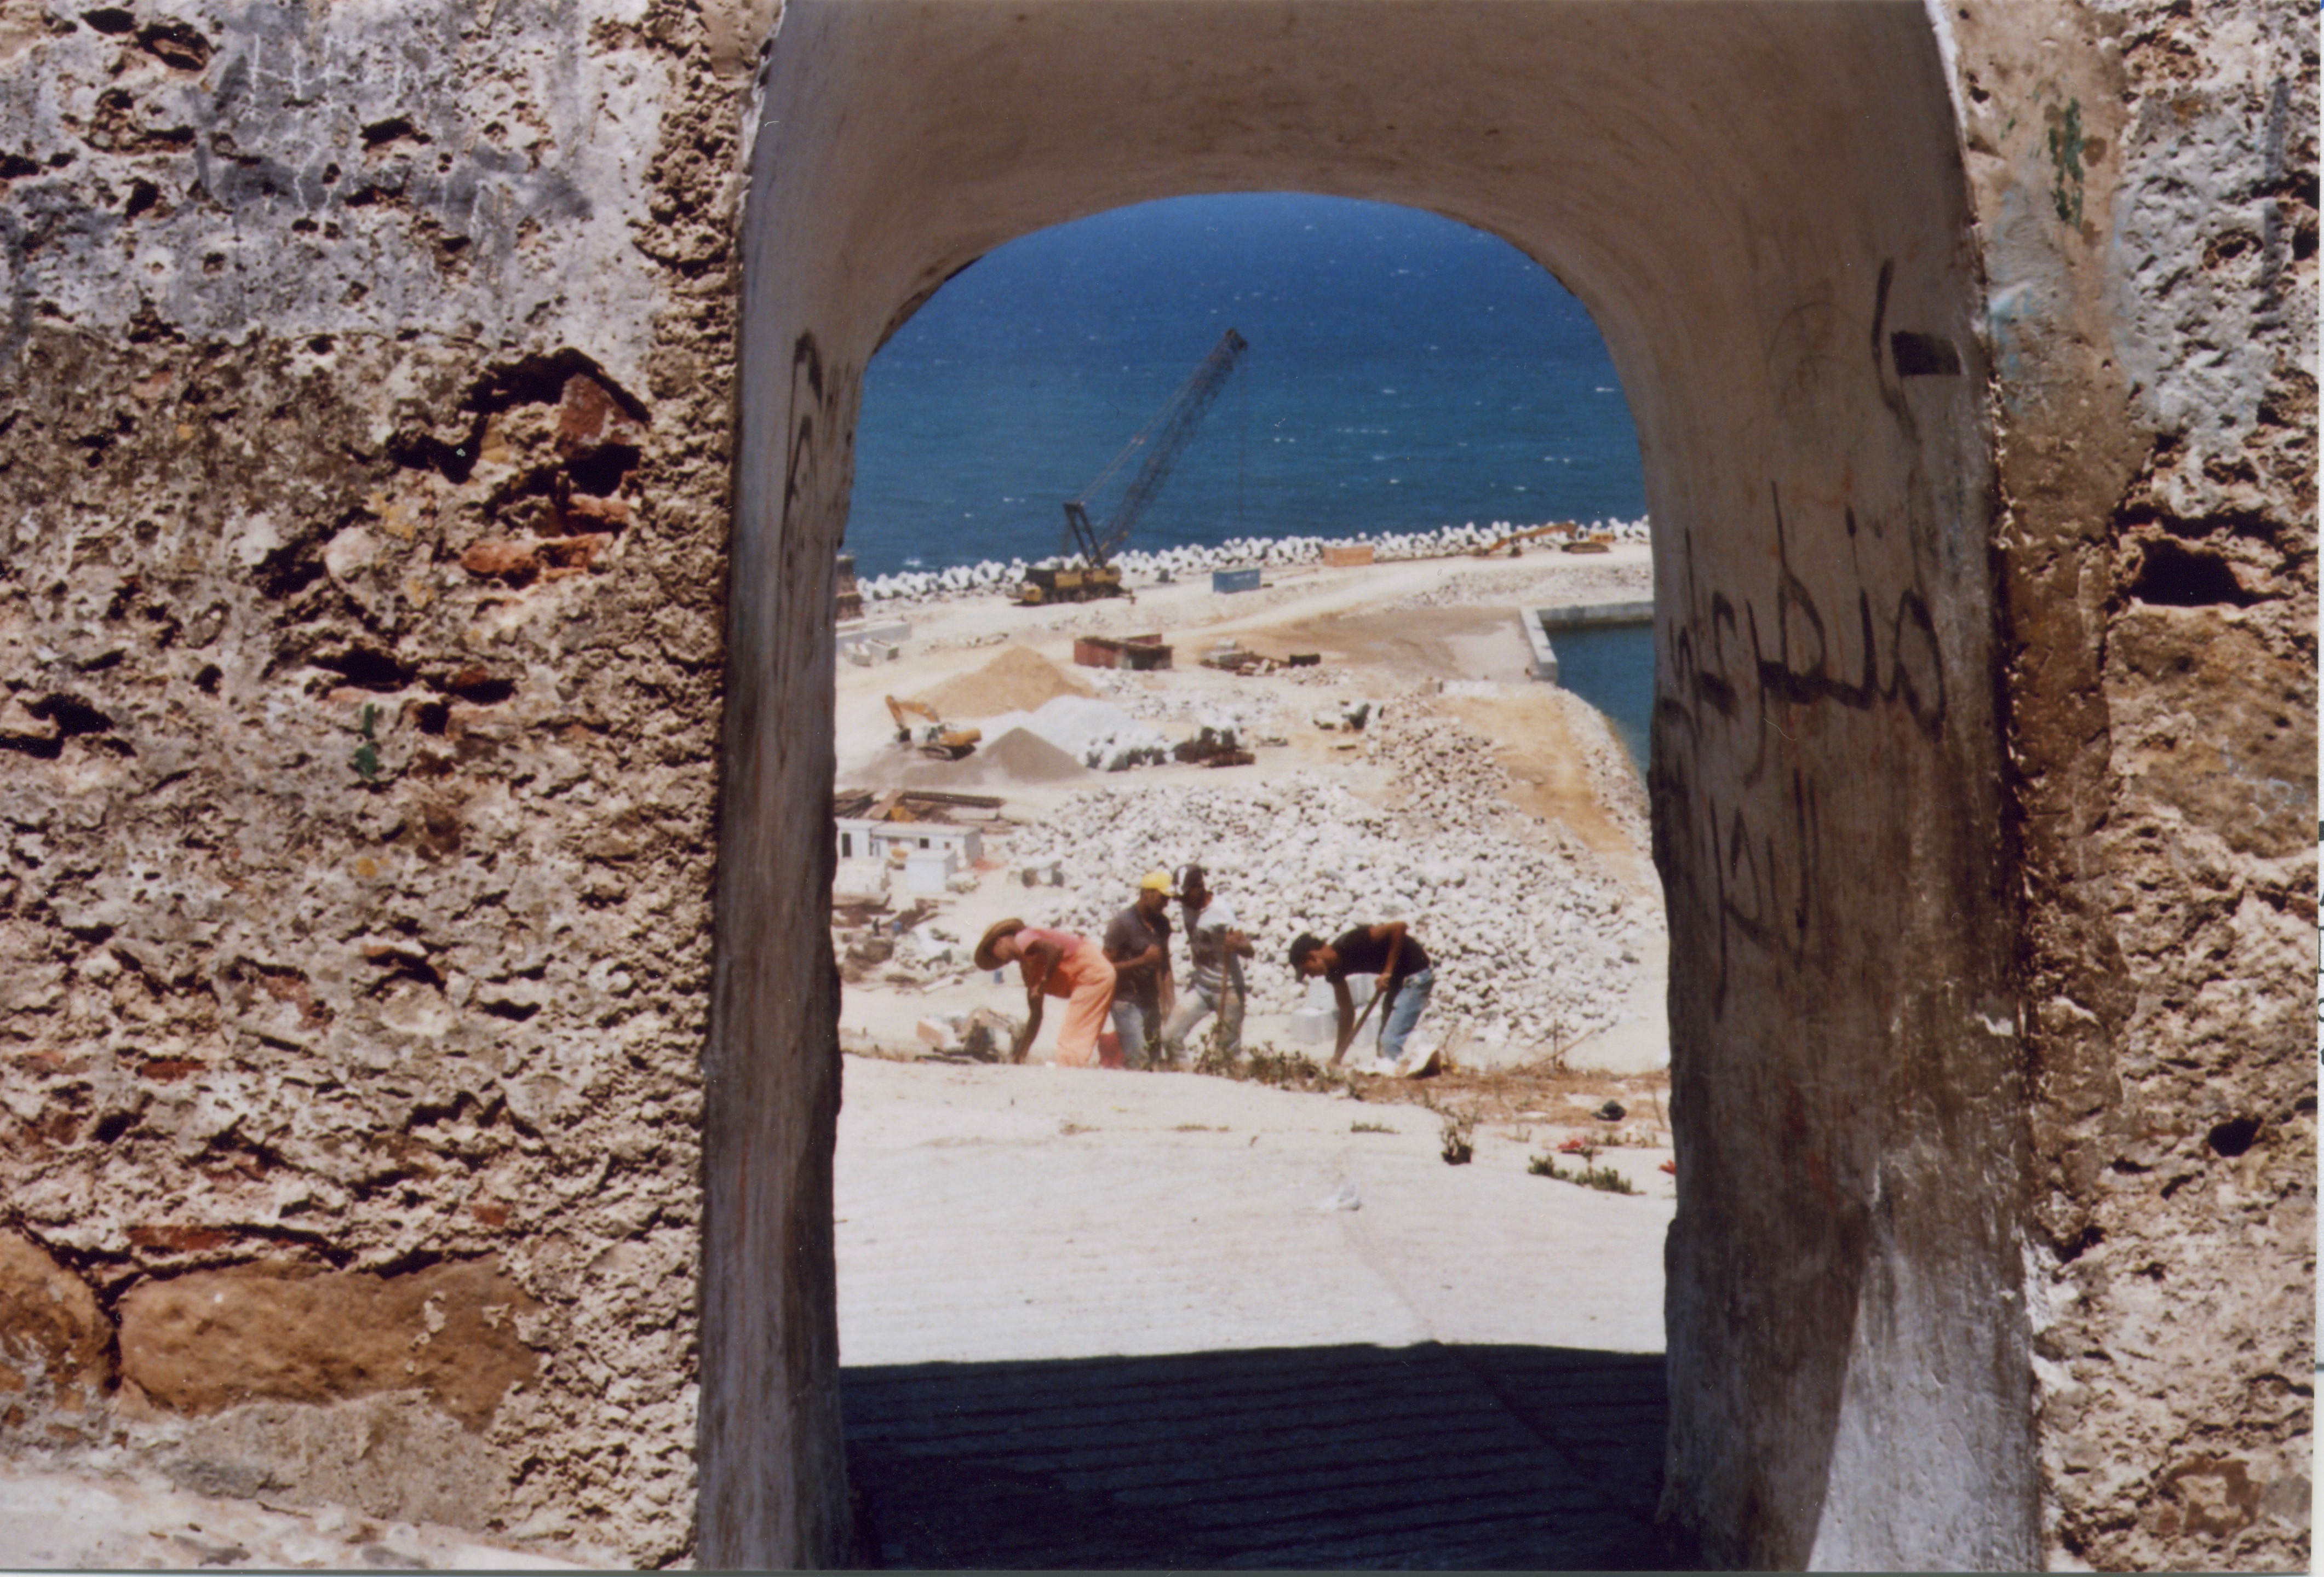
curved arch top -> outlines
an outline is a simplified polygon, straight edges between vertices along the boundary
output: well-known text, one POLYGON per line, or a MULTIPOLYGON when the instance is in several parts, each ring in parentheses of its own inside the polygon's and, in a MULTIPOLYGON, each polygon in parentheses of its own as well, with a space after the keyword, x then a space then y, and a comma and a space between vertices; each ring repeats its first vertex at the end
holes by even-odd
POLYGON ((1686 1165, 1668 1259, 1674 1434, 1665 1516, 1715 1558, 1754 1565, 2029 1565, 2037 1552, 2024 1312, 1997 1319, 2020 1274, 2013 1206, 2024 1154, 2012 1047, 1989 1028, 2014 1011, 1987 558, 1992 473, 1968 202, 1938 39, 1920 5, 1307 0, 791 0, 773 48, 749 196, 705 1247, 704 1557, 720 1565, 819 1559, 842 1529, 829 1251, 829 1125, 837 1087, 822 832, 831 770, 830 567, 844 518, 860 377, 877 345, 950 274, 1010 237, 1104 209, 1185 193, 1293 189, 1422 207, 1503 236, 1556 273, 1598 318, 1636 414, 1655 534, 1661 670, 1654 767, 1655 845, 1672 913, 1674 1113, 1686 1165))

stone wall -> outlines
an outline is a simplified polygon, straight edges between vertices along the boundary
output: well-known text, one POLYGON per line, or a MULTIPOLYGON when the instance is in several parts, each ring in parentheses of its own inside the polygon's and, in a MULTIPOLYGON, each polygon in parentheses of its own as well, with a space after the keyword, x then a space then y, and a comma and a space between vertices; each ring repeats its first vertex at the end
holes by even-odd
POLYGON ((1998 553, 2025 924, 2020 941, 2034 1161, 2026 1251, 2043 1458, 2044 1547, 2052 1564, 2299 1569, 2308 1561, 2316 1235, 2316 419, 2318 34, 2311 7, 2135 4, 2039 13, 2004 4, 1966 7, 1957 32, 1964 129, 1988 274, 2006 523, 1998 553))
POLYGON ((12 1450, 111 1447, 208 1491, 337 1499, 373 1515, 437 1518, 661 1562, 688 1548, 694 1477, 694 1277, 723 579, 732 285, 726 272, 743 84, 693 11, 675 5, 10 4, 0 20, 0 1303, 14 1310, 66 1289, 33 1341, 46 1370, 0 1415, 12 1450))
POLYGON ((332 1500, 659 1563, 693 1551, 696 1456, 715 1480, 709 1551, 814 1562, 846 1548, 832 1376, 827 1140, 839 1087, 816 906, 816 769, 828 753, 827 549, 844 517, 856 381, 879 337, 955 268, 1019 229, 1146 196, 1264 183, 1430 204, 1554 262, 1601 318, 1640 415, 1665 544, 1667 676, 1731 615, 1788 616, 1785 779, 1749 779, 1740 734, 1662 782, 1655 816, 1672 890, 1689 1217, 1672 1259, 1681 1409, 1728 1423, 1674 1449, 1673 1519, 1715 1557, 2292 1566, 2306 1560, 2314 1237, 2316 29, 2290 2, 1875 7, 1832 33, 1859 55, 1784 55, 1803 9, 1563 5, 1555 50, 1511 6, 945 6, 868 43, 832 3, 797 6, 770 85, 796 124, 761 132, 750 302, 766 339, 736 368, 742 207, 768 10, 655 0, 291 6, 211 0, 0 0, 0 1449, 26 1457, 138 1462, 207 1491, 332 1500), (1803 869, 1807 799, 1859 865, 1950 876, 1907 892, 1825 886, 1812 936, 1737 964, 1742 1010, 1712 1011, 1723 872, 1803 869), (1852 613, 1812 652, 1800 600, 1852 610, 1859 581, 1888 620, 1921 595, 1954 705, 1938 735, 1915 734, 1927 675, 1892 653, 1861 715, 1832 699, 1859 678, 1852 613), (1805 1254, 1812 1341, 1785 1360, 1748 1326, 1805 1254), (1917 996, 1868 919, 1940 948, 1917 996), (729 511, 738 370, 761 447, 729 511), (1104 101, 1146 129, 1109 156, 1076 105, 1104 101), (1114 48, 1139 89, 1057 87, 1114 48), (1998 1446, 1914 1427, 1968 1418, 1998 1446))

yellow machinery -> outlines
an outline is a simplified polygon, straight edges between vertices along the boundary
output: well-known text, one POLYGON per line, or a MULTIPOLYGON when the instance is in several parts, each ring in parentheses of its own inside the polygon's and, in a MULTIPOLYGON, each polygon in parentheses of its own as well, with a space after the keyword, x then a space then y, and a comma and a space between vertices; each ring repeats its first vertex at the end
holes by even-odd
POLYGON ((1121 575, 1111 558, 1163 485, 1249 344, 1231 327, 1154 420, 1133 436, 1114 460, 1078 496, 1064 503, 1067 525, 1059 549, 1060 567, 1030 569, 1017 595, 1020 604, 1035 605, 1123 595, 1121 575), (1087 505, 1133 456, 1143 456, 1142 463, 1110 517, 1100 526, 1090 521, 1087 505))
POLYGON ((1481 558, 1496 556, 1521 542, 1546 536, 1573 537, 1581 530, 1577 523, 1568 521, 1520 530, 1508 534, 1486 546, 1473 550, 1472 556, 1481 558))
POLYGON ((1561 537, 1567 540, 1558 544, 1563 550, 1571 553, 1591 553, 1609 551, 1612 539, 1605 534, 1584 535, 1578 522, 1568 521, 1516 531, 1473 551, 1471 556, 1481 558, 1496 556, 1506 550, 1516 557, 1518 543, 1545 537, 1561 537))
POLYGON ((884 698, 898 728, 897 742, 918 748, 921 754, 938 760, 959 760, 972 753, 982 738, 979 728, 954 728, 945 723, 933 708, 921 702, 901 700, 890 696, 884 698), (926 719, 916 725, 910 716, 926 719))
POLYGON ((1020 586, 1017 598, 1023 605, 1038 605, 1050 603, 1079 601, 1121 595, 1121 580, 1119 567, 1109 564, 1095 567, 1037 567, 1028 570, 1026 581, 1020 586))

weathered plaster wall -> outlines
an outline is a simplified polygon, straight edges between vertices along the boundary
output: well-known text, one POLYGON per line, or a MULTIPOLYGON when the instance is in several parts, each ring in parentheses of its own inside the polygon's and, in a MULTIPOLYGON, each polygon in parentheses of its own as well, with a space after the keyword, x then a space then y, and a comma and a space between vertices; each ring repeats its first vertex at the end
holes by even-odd
POLYGON ((2026 1277, 2034 1322, 2048 1557, 2108 1566, 2302 1568, 2310 1551, 2315 1236, 2317 26, 2312 7, 2191 4, 1962 7, 1958 25, 1964 131, 1989 281, 2006 521, 1997 567, 2011 648, 2006 671, 2025 924, 2022 942, 2034 1158, 2026 1277))
POLYGON ((205 1489, 342 1501, 664 1561, 687 1547, 691 1512, 698 1142, 723 582, 731 286, 726 275, 743 80, 692 9, 665 5, 10 4, 0 42, 0 1305, 80 1286, 97 1333, 38 1344, 58 1382, 85 1374, 106 1405, 0 1412, 10 1450, 115 1445, 205 1489), (198 1322, 162 1314, 194 1286, 225 1295, 198 1322))
POLYGON ((827 1147, 829 961, 798 896, 824 880, 825 840, 796 813, 829 782, 819 721, 830 682, 825 569, 844 517, 857 388, 881 335, 955 268, 1025 229, 1173 191, 1292 188, 1414 203, 1493 229, 1556 271, 1599 318, 1637 418, 1656 528, 1665 688, 1657 728, 1657 851, 1671 894, 1682 1205, 1672 1245, 1673 1525, 1716 1560, 1760 1564, 2019 1564, 2034 1559, 2038 1513, 2019 1237, 2024 1148, 1989 587, 1991 478, 1975 252, 1941 53, 1913 6, 794 5, 774 51, 748 230, 734 585, 765 588, 734 608, 714 1066, 736 1083, 795 1067, 785 1103, 713 1098, 706 1368, 737 1401, 706 1416, 705 1551, 741 1563, 814 1548, 834 1490, 798 1443, 831 1450, 829 1398, 807 1389, 770 1399, 743 1386, 828 1328, 819 1264, 786 1279, 787 1308, 727 1303, 769 1241, 807 1240, 824 1208, 790 1171, 827 1147))
POLYGON ((708 1554, 820 1561, 844 1553, 830 1293, 827 1134, 838 1091, 819 891, 828 742, 827 551, 843 519, 858 377, 881 334, 956 267, 1022 229, 1148 196, 1266 184, 1421 203, 1498 231, 1556 267, 1607 327, 1646 438, 1666 597, 1658 840, 1671 887, 1686 1193, 1673 1250, 1673 1525, 1729 1561, 2297 1565, 2305 1556, 2313 1271, 2316 41, 2310 14, 2282 4, 1806 6, 1225 4, 801 5, 784 29, 756 151, 731 628, 726 488, 751 72, 771 11, 657 0, 267 6, 214 0, 0 0, 0 1449, 128 1454, 206 1489, 327 1499, 661 1562, 690 1549, 698 1437, 708 1554))

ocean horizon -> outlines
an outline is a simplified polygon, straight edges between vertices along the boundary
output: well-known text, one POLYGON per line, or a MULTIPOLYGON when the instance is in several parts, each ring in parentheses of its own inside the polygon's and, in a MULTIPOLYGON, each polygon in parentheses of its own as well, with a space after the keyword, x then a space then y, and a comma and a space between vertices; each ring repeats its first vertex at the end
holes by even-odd
MULTIPOLYGON (((1588 311, 1545 270, 1502 240, 1419 209, 1299 194, 1245 194, 1144 203, 1032 234, 998 248, 948 281, 876 355, 866 374, 846 547, 863 576, 1058 552, 1066 499, 1077 496, 1163 408, 1230 327, 1250 346, 1126 546, 1148 551, 1230 539, 1410 531, 1474 521, 1639 517, 1646 512, 1636 432, 1610 358, 1588 311)), ((1135 466, 1129 465, 1091 503, 1102 525, 1135 466)))

